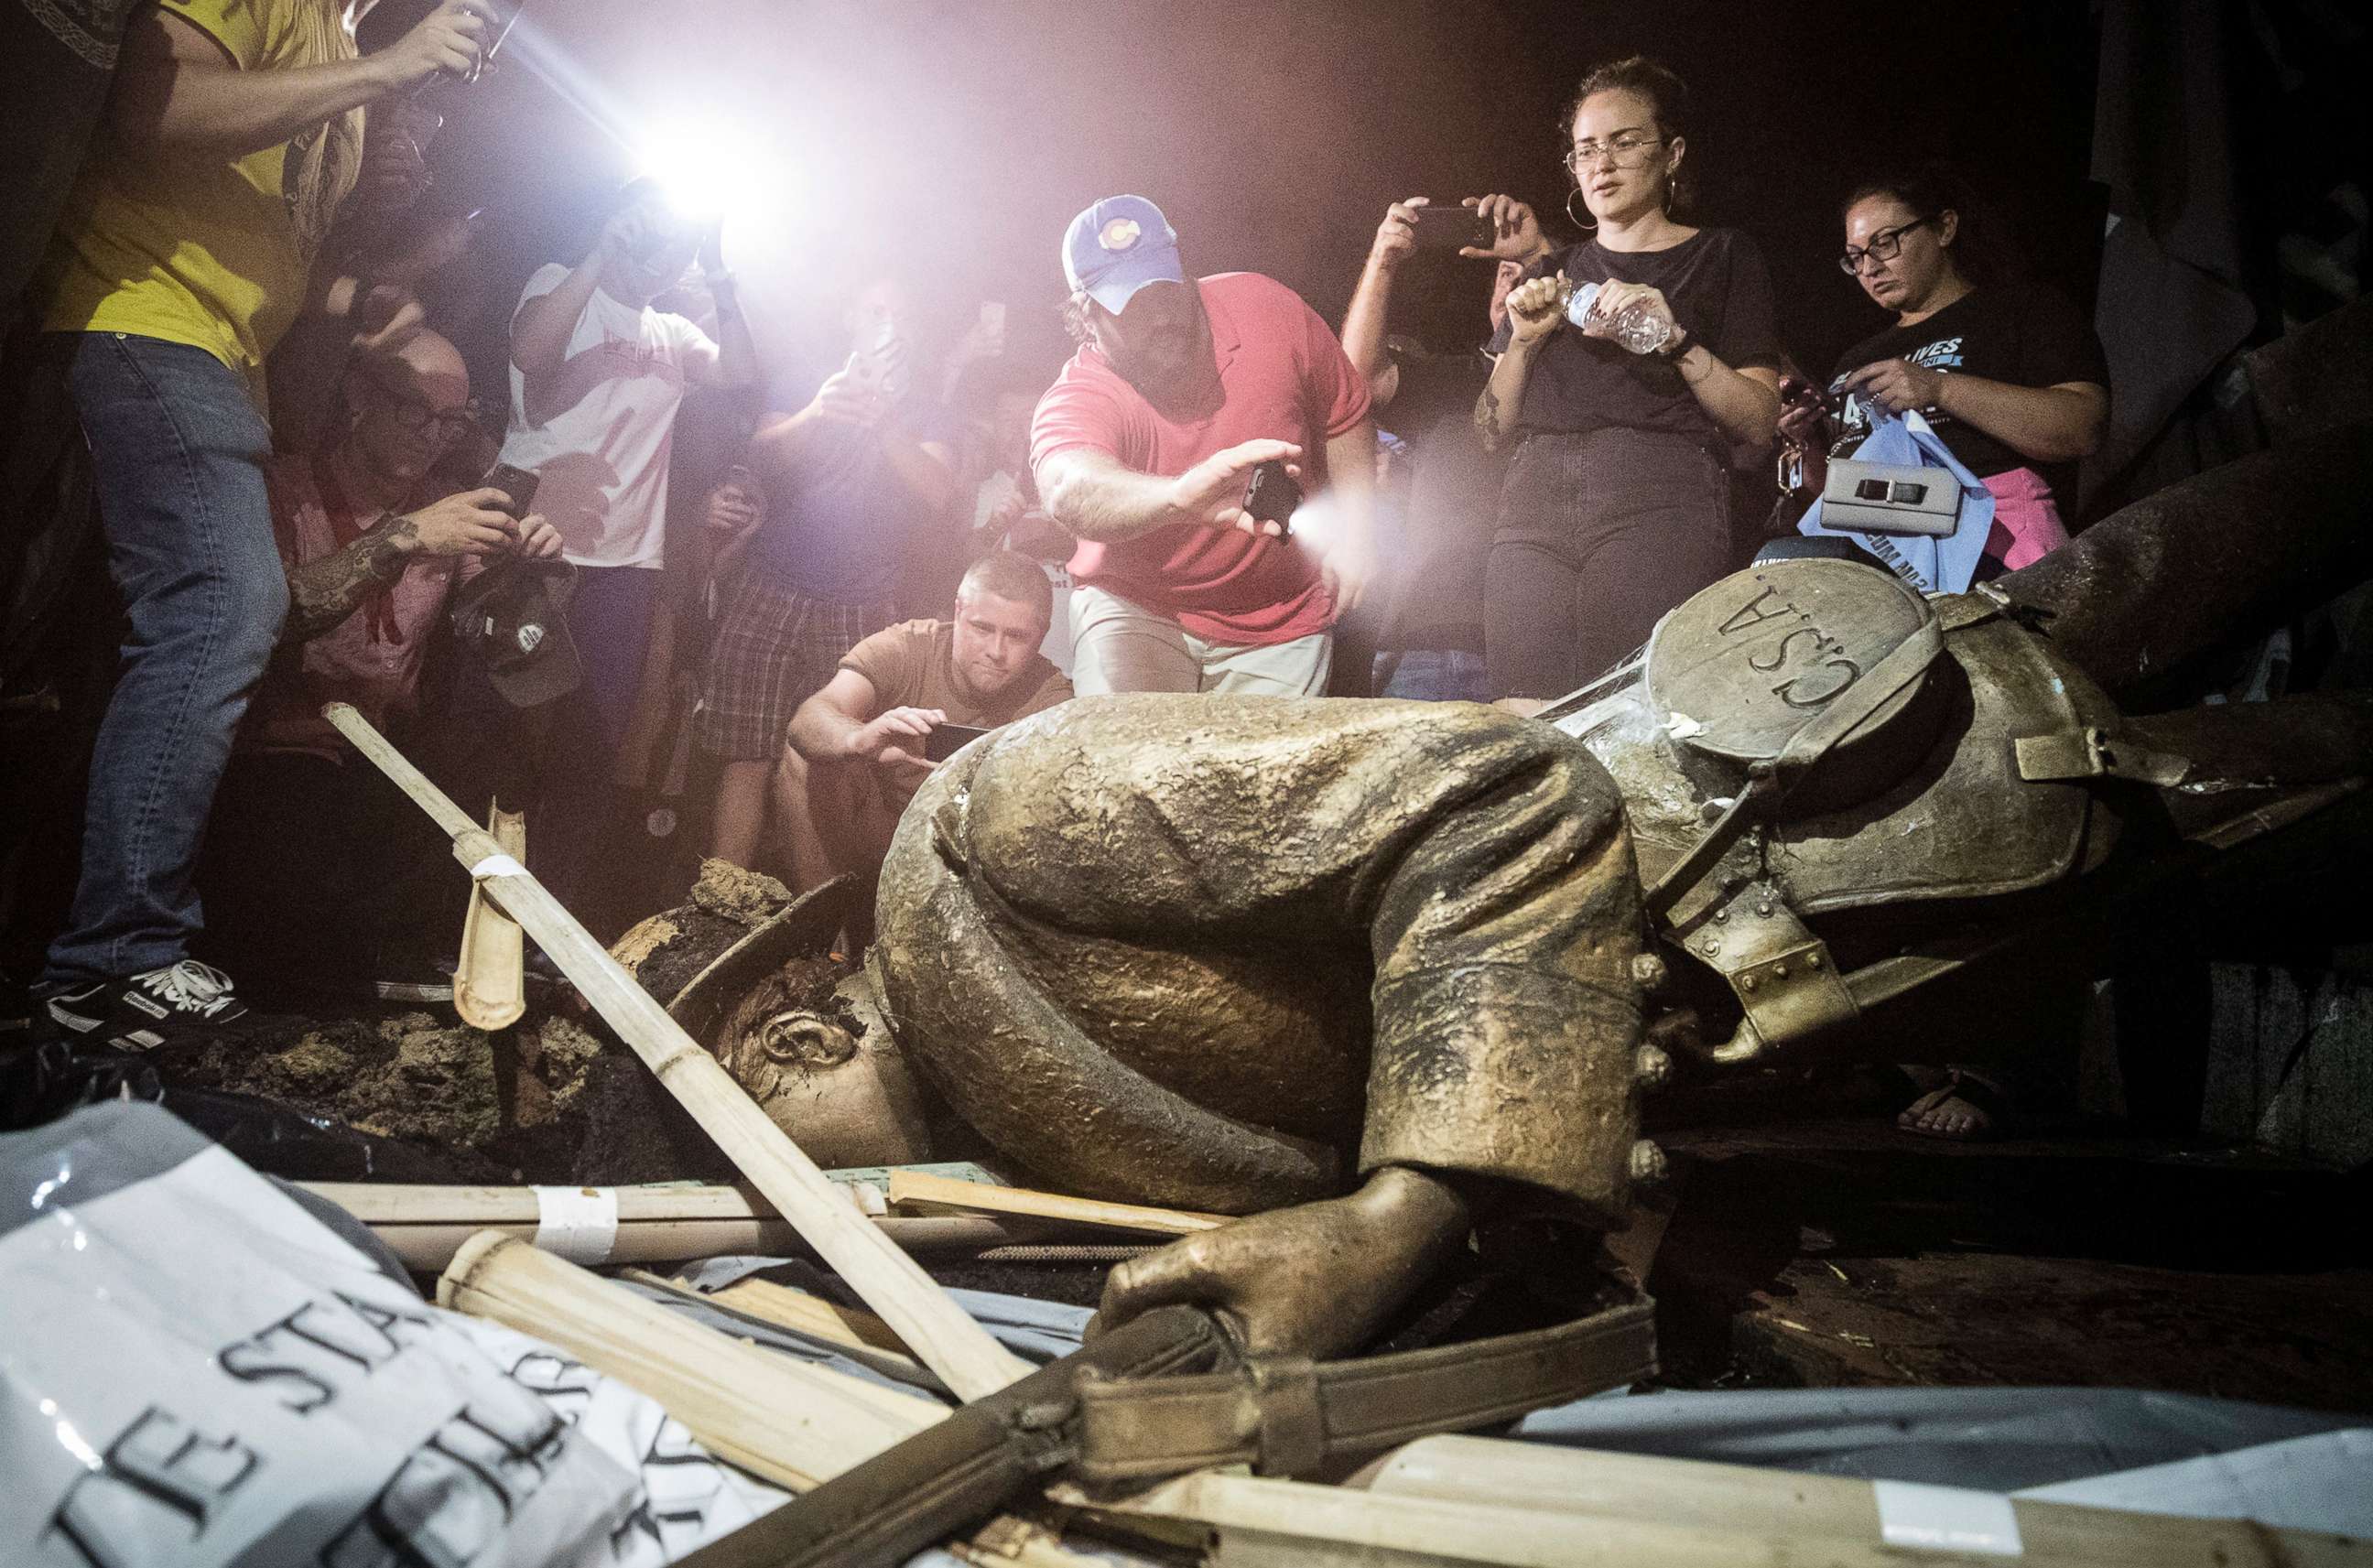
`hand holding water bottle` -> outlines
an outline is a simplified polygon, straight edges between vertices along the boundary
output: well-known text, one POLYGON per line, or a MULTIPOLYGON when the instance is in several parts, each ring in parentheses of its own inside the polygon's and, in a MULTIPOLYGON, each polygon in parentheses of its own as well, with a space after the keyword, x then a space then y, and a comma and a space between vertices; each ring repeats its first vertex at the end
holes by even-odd
POLYGON ((1642 355, 1669 352, 1684 336, 1660 290, 1647 285, 1611 280, 1602 284, 1585 284, 1575 287, 1567 303, 1566 320, 1588 335, 1613 341, 1631 353, 1642 355))

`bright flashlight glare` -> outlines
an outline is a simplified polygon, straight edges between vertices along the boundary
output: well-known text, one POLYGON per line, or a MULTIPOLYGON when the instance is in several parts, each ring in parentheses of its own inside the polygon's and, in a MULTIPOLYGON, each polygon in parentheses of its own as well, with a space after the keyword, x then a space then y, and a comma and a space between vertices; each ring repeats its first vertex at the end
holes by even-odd
POLYGON ((647 142, 640 159, 642 174, 656 181, 671 208, 682 218, 704 224, 723 219, 729 230, 769 228, 779 207, 780 166, 763 155, 752 135, 715 126, 675 128, 647 142))

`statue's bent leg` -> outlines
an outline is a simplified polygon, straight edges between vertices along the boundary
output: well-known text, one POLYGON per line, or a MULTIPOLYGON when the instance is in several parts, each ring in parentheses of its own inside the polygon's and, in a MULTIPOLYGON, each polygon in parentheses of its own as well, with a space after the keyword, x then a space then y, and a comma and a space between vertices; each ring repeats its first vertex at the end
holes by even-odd
POLYGON ((1582 747, 1551 729, 1472 706, 1130 697, 1078 701, 973 750, 925 789, 892 850, 882 897, 885 984, 900 1036, 962 1113, 1005 1151, 1043 1170, 1164 1158, 1233 1180, 1262 1160, 1308 1195, 1335 1179, 1316 1159, 1283 1174, 1285 1140, 1271 1129, 1224 1120, 1119 1060, 1121 1026, 1157 1036, 1166 1022, 1257 1075, 1273 1050, 1259 1030, 1232 1037, 1208 1016, 1160 1016, 1164 999, 1210 997, 1210 989, 1168 989, 1167 965, 1223 968, 1230 954, 1275 954, 1280 973, 1365 958, 1374 1024, 1358 1163, 1369 1181, 1360 1195, 1252 1221, 1142 1260, 1140 1299, 1203 1299, 1237 1307, 1257 1342, 1310 1346, 1358 1336, 1463 1234, 1469 1197, 1507 1195, 1605 1226, 1621 1213, 1635 1123, 1632 1064, 1640 1021, 1632 966, 1642 936, 1637 875, 1614 786, 1582 747), (1151 1019, 1120 1019, 1091 994, 1098 977, 1045 966, 1038 950, 1051 930, 1144 956, 1151 1019))

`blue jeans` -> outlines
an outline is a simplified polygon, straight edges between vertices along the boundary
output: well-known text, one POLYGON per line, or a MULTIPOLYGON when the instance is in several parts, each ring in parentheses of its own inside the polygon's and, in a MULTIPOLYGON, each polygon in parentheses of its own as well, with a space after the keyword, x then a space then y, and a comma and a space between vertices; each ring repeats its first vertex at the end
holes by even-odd
POLYGON ((1728 472, 1694 438, 1673 433, 1607 427, 1582 434, 1536 434, 1518 447, 1505 475, 1499 520, 1487 559, 1484 626, 1490 695, 1556 699, 1597 677, 1643 644, 1663 614, 1732 569, 1728 472))
POLYGON ((130 622, 119 677, 94 746, 80 876, 66 930, 51 945, 42 981, 61 985, 145 971, 179 961, 204 920, 192 873, 233 738, 276 643, 289 601, 263 477, 270 437, 242 378, 199 348, 127 334, 91 332, 75 342, 67 377, 91 452, 111 570, 130 622))

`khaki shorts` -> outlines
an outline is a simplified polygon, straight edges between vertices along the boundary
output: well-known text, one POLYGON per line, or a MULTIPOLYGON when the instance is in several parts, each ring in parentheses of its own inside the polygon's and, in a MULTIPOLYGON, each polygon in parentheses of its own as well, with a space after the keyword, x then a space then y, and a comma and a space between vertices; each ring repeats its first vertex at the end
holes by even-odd
POLYGON ((1073 586, 1070 602, 1074 686, 1080 696, 1128 692, 1219 693, 1298 696, 1323 696, 1331 668, 1332 633, 1321 632, 1267 647, 1215 644, 1187 632, 1175 621, 1154 614, 1105 590, 1082 584, 1073 586))

